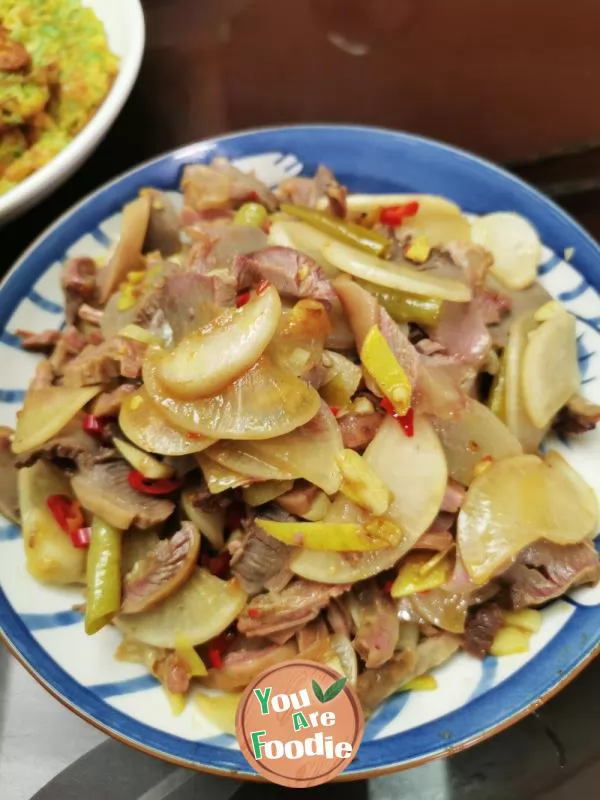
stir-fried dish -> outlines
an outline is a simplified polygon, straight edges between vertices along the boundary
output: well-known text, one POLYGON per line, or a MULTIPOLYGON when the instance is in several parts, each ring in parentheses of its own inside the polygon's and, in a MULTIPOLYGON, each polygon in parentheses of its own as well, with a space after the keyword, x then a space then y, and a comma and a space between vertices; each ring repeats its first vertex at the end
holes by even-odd
POLYGON ((121 239, 104 263, 78 256, 65 262, 62 273, 67 325, 60 331, 19 332, 24 349, 43 352, 14 430, 3 430, 3 512, 22 524, 28 570, 41 582, 85 585, 82 608, 89 635, 111 624, 123 634, 116 658, 141 663, 163 684, 177 710, 191 689, 214 688, 227 694, 197 693, 207 714, 234 708, 240 691, 264 668, 297 656, 328 663, 355 685, 367 714, 400 689, 436 686, 429 672, 462 648, 477 657, 525 652, 542 619, 536 608, 580 585, 600 580, 600 562, 593 543, 599 515, 595 493, 559 453, 539 449, 552 427, 569 437, 594 428, 600 408, 581 397, 574 318, 535 281, 541 246, 532 225, 514 213, 494 213, 470 221, 455 204, 434 195, 350 195, 324 166, 310 178, 290 178, 273 191, 220 157, 208 165, 189 165, 182 174, 183 208, 178 212, 167 195, 149 187, 124 208, 121 239))

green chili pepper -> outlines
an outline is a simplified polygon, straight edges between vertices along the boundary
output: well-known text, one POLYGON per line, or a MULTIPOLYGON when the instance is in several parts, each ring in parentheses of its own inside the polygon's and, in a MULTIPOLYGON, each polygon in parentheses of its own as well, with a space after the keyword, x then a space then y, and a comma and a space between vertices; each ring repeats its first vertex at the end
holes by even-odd
POLYGON ((503 351, 500 360, 498 371, 494 377, 488 401, 488 406, 492 411, 501 421, 505 421, 506 374, 505 356, 503 351))
POLYGON ((379 286, 370 282, 360 280, 356 281, 372 294, 396 322, 401 323, 411 322, 425 326, 435 326, 439 319, 443 301, 436 298, 414 295, 379 286))
POLYGON ((268 218, 267 210, 261 204, 250 202, 242 205, 238 210, 233 221, 235 225, 243 225, 261 228, 268 218))
POLYGON ((122 532, 97 517, 93 519, 91 539, 88 552, 86 575, 87 575, 87 595, 85 619, 85 630, 88 635, 95 633, 108 624, 120 607, 121 601, 121 556, 122 532))
POLYGON ((377 256, 384 257, 389 249, 390 241, 386 236, 355 223, 345 221, 331 216, 325 212, 301 206, 289 204, 281 204, 281 210, 290 215, 294 216, 333 238, 377 256))

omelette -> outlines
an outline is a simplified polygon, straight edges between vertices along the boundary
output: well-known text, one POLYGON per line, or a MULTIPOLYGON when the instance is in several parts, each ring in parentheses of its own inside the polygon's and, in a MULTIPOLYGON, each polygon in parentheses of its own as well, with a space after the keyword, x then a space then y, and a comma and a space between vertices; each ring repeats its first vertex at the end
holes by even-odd
POLYGON ((108 93, 118 70, 118 59, 109 49, 104 28, 92 9, 83 6, 80 0, 0 0, 0 194, 4 193, 45 164, 62 150, 90 120, 108 93))

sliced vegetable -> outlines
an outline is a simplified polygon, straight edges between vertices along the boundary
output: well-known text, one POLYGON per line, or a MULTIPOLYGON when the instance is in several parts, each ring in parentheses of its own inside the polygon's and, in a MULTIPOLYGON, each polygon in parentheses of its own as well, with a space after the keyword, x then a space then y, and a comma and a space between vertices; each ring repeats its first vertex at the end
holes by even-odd
POLYGON ((206 666, 193 646, 185 635, 176 631, 175 640, 175 651, 179 657, 184 660, 188 668, 189 672, 192 677, 201 677, 207 674, 206 666))
POLYGON ((522 450, 520 442, 501 420, 486 406, 472 398, 467 398, 464 407, 453 416, 446 419, 435 419, 434 424, 446 456, 449 475, 464 485, 469 485, 473 478, 476 465, 489 457, 496 460, 521 454, 522 450))
POLYGON ((150 345, 159 345, 161 342, 160 338, 155 335, 151 331, 133 323, 125 325, 118 333, 118 336, 150 345))
POLYGON ((541 612, 535 609, 526 608, 517 611, 503 610, 503 619, 506 626, 511 626, 532 633, 538 632, 541 626, 543 618, 541 612))
POLYGON ((505 354, 503 350, 499 360, 498 369, 494 377, 489 397, 488 404, 490 409, 500 421, 505 422, 506 416, 506 404, 505 400, 506 388, 506 375, 505 354))
MULTIPOLYGON (((241 441, 229 441, 223 440, 212 446, 206 454, 212 460, 226 469, 245 476, 249 479, 260 481, 283 481, 297 477, 289 470, 263 460, 261 456, 262 448, 258 448, 261 453, 253 453, 249 447, 250 443, 241 441)), ((272 440, 267 440, 268 446, 272 440)), ((293 434, 285 434, 290 437, 293 434)))
POLYGON ((268 213, 265 207, 258 203, 251 202, 245 203, 239 208, 234 217, 233 223, 237 225, 244 225, 261 228, 268 221, 268 213))
POLYGON ((253 481, 249 476, 241 474, 221 465, 204 453, 195 454, 195 458, 207 483, 210 494, 219 494, 227 490, 245 486, 253 481))
POLYGON ((412 266, 407 262, 403 264, 388 262, 349 246, 335 241, 324 246, 323 254, 335 267, 357 278, 380 286, 429 298, 459 302, 468 302, 472 296, 471 288, 462 280, 431 274, 426 270, 412 266))
POLYGON ((246 373, 232 383, 222 393, 206 399, 193 401, 179 401, 169 396, 159 381, 153 354, 149 353, 144 364, 143 375, 147 391, 169 421, 189 432, 217 438, 243 439, 247 440, 264 439, 282 435, 307 422, 318 412, 320 397, 314 388, 298 378, 276 367, 264 356, 246 373))
POLYGON ((267 481, 256 483, 242 489, 242 495, 245 503, 250 506, 255 507, 265 504, 278 497, 288 491, 293 487, 293 480, 267 480, 267 481))
POLYGON ((113 444, 121 454, 126 461, 140 474, 147 480, 153 480, 170 478, 175 470, 167 465, 131 444, 117 437, 113 437, 113 444))
POLYGON ((460 634, 464 632, 468 606, 468 597, 464 594, 456 594, 445 591, 442 587, 428 591, 415 594, 412 598, 412 604, 418 615, 437 627, 452 633, 460 634))
POLYGON ((431 247, 427 238, 425 235, 418 235, 411 239, 408 245, 406 245, 404 250, 406 258, 415 263, 422 264, 426 262, 429 258, 431 253, 431 247))
POLYGON ((102 437, 106 428, 106 423, 103 419, 92 414, 86 414, 83 419, 82 426, 85 432, 93 436, 102 437))
POLYGON ((341 552, 375 550, 396 545, 403 534, 394 524, 386 520, 375 518, 364 524, 319 522, 279 522, 267 519, 257 518, 256 523, 271 536, 286 544, 313 550, 337 551, 341 552))
POLYGON ((170 494, 180 488, 181 482, 178 480, 170 478, 165 478, 154 480, 149 479, 140 472, 136 470, 132 470, 128 476, 129 485, 134 489, 144 494, 159 496, 170 494))
POLYGON ((331 406, 344 410, 350 403, 362 379, 362 369, 348 358, 332 350, 324 353, 322 363, 326 370, 326 378, 319 391, 324 400, 331 406))
POLYGON ((280 207, 282 211, 303 221, 320 231, 336 239, 351 245, 367 253, 372 253, 377 256, 386 254, 390 244, 389 239, 385 236, 355 223, 347 222, 331 216, 325 212, 308 208, 301 206, 283 203, 280 207))
POLYGON ((528 652, 530 647, 530 641, 531 633, 520 628, 507 625, 499 630, 490 649, 490 654, 496 657, 509 656, 528 652))
POLYGON ((224 544, 225 509, 219 507, 213 508, 209 511, 194 505, 193 500, 195 490, 191 488, 189 489, 184 489, 181 494, 181 503, 183 510, 187 516, 212 545, 215 550, 220 550, 224 544))
POLYGON ((148 395, 145 388, 141 387, 136 394, 125 398, 121 406, 119 417, 119 424, 123 432, 133 443, 146 452, 169 456, 182 456, 201 451, 214 444, 215 440, 196 433, 191 433, 173 426, 155 406, 148 395))
POLYGON ((218 730, 231 735, 236 735, 236 730, 235 723, 238 706, 242 696, 242 692, 229 692, 220 694, 210 695, 203 692, 199 692, 194 696, 194 700, 203 718, 205 719, 218 730))
POLYGON ((391 494, 390 490, 369 464, 356 452, 350 449, 345 449, 337 456, 336 460, 342 474, 342 482, 339 490, 347 497, 361 507, 378 516, 385 514, 389 507, 391 500, 391 494))
POLYGON ((578 390, 581 379, 577 359, 576 326, 575 317, 563 310, 554 314, 535 329, 530 332, 523 356, 521 367, 521 379, 525 407, 530 418, 536 427, 545 428, 559 411, 578 390))
POLYGON ((537 269, 541 256, 541 244, 538 234, 529 221, 518 214, 511 212, 497 212, 474 219, 471 230, 473 241, 489 250, 495 258, 491 269, 492 273, 509 289, 523 289, 533 284, 537 276, 537 269))
POLYGON ((438 685, 437 681, 433 675, 426 674, 417 677, 402 686, 399 690, 400 692, 413 691, 433 691, 437 689, 438 685))
POLYGON ((357 281, 371 293, 386 310, 394 320, 399 323, 413 322, 420 325, 432 327, 436 325, 439 318, 442 306, 442 300, 432 297, 427 297, 383 288, 376 284, 365 281, 357 281))
POLYGON ((301 518, 311 522, 318 522, 323 520, 330 510, 331 502, 325 492, 319 491, 311 503, 309 508, 305 512, 298 514, 301 518))
POLYGON ((336 277, 338 270, 330 265, 328 261, 322 256, 322 249, 325 244, 331 241, 332 237, 303 222, 285 219, 278 219, 272 223, 268 234, 269 244, 293 248, 304 253, 314 260, 325 272, 330 279, 336 277))
POLYGON ((331 327, 327 311, 322 303, 308 298, 299 300, 292 309, 284 311, 278 328, 267 350, 267 355, 277 367, 284 369, 298 376, 306 375, 321 362, 325 343, 331 331, 331 327))
POLYGON ((92 535, 88 553, 86 575, 87 583, 85 619, 85 630, 88 635, 92 635, 109 623, 120 608, 121 600, 121 556, 122 532, 95 516, 92 525, 92 535))
POLYGON ((330 637, 330 644, 338 659, 341 666, 342 674, 345 675, 351 685, 356 685, 358 673, 358 661, 356 652, 349 638, 342 634, 335 634, 330 637))
POLYGON ((77 500, 72 499, 68 495, 60 494, 49 495, 46 501, 47 506, 59 527, 66 533, 70 535, 83 526, 85 522, 81 507, 77 500))
POLYGON ((520 455, 493 463, 472 482, 458 517, 457 538, 459 554, 470 577, 477 585, 482 585, 499 572, 508 567, 512 560, 522 549, 538 539, 545 539, 560 545, 574 544, 583 541, 595 533, 598 519, 598 505, 595 493, 573 469, 567 473, 550 465, 533 455, 520 455))
POLYGON ((62 584, 85 583, 86 549, 74 547, 72 541, 46 504, 49 497, 65 496, 72 500, 73 496, 69 480, 65 474, 44 460, 39 460, 31 467, 18 470, 18 493, 27 569, 34 578, 45 583, 62 584))
POLYGON ((379 213, 379 219, 382 224, 394 227, 400 226, 405 219, 415 216, 419 209, 419 203, 415 201, 410 201, 406 203, 382 207, 379 213))
MULTIPOLYGON (((437 213, 460 214, 460 208, 454 203, 443 197, 437 195, 417 194, 349 194, 346 199, 347 209, 352 212, 367 212, 373 209, 384 208, 412 203, 418 204, 418 212, 422 214, 437 213)), ((321 200, 318 207, 326 204, 321 200)))
POLYGON ((386 340, 377 326, 372 326, 369 330, 362 345, 360 353, 361 360, 365 368, 386 396, 393 404, 398 414, 402 415, 406 414, 411 404, 412 394, 412 386, 406 373, 399 363, 386 340))
POLYGON ((216 394, 224 389, 256 363, 275 334, 281 317, 281 302, 277 290, 270 284, 263 292, 257 293, 241 308, 226 310, 205 327, 185 337, 173 350, 155 356, 157 376, 167 391, 184 400, 191 400, 216 394))
POLYGON ((399 414, 390 400, 385 396, 380 403, 380 407, 388 414, 399 423, 406 436, 411 437, 414 435, 414 407, 409 407, 405 414, 399 414))
POLYGON ((71 541, 74 547, 84 549, 90 546, 92 528, 88 526, 79 528, 70 534, 71 541))
POLYGON ((246 603, 246 595, 234 581, 225 582, 204 569, 198 567, 194 574, 178 591, 152 610, 131 616, 115 617, 115 625, 125 634, 147 644, 158 647, 175 648, 177 636, 185 636, 190 645, 195 646, 212 639, 227 628, 237 617, 246 603))
POLYGON ((430 569, 425 572, 423 570, 431 560, 431 554, 424 552, 415 552, 409 554, 402 562, 397 575, 392 585, 390 593, 393 598, 397 598, 412 595, 418 592, 424 592, 441 587, 450 579, 453 569, 453 559, 449 556, 445 557, 430 569))
POLYGON ((17 420, 16 430, 12 444, 12 449, 15 454, 20 454, 40 446, 57 434, 93 397, 99 393, 101 387, 95 386, 90 386, 78 388, 69 388, 61 386, 51 386, 42 388, 29 390, 26 396, 23 407, 17 420))

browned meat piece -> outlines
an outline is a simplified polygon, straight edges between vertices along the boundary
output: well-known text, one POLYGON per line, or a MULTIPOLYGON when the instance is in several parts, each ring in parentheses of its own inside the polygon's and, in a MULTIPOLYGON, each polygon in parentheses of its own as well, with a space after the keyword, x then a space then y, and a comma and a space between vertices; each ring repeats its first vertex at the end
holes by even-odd
POLYGON ((502 609, 498 604, 491 602, 480 606, 470 611, 466 621, 463 647, 467 652, 479 658, 485 657, 489 652, 496 635, 502 626, 502 609))
POLYGON ((345 604, 336 598, 332 598, 326 610, 326 615, 328 623, 334 633, 350 637, 354 630, 354 624, 350 613, 345 604))
POLYGON ((265 588, 266 583, 286 569, 293 548, 280 542, 267 534, 254 523, 250 523, 239 548, 233 553, 230 564, 232 573, 236 576, 244 590, 249 594, 256 594, 265 588))
POLYGON ((181 251, 180 226, 179 217, 168 197, 162 192, 155 189, 149 188, 141 190, 140 195, 149 197, 151 201, 151 209, 145 239, 142 249, 143 253, 159 252, 165 258, 181 251))
POLYGON ((0 513, 14 522, 18 522, 20 517, 17 482, 18 470, 16 463, 16 458, 12 452, 11 445, 14 432, 11 428, 0 426, 0 513))
POLYGON ((344 447, 357 450, 362 450, 371 442, 383 421, 384 416, 376 412, 366 414, 347 414, 339 418, 338 422, 342 436, 344 447))
POLYGON ((349 589, 349 585, 329 585, 297 579, 282 591, 259 595, 250 601, 238 619, 238 630, 248 636, 268 636, 296 624, 306 624, 316 617, 328 604, 331 598, 339 596, 349 589))
POLYGON ((34 376, 29 385, 29 389, 33 390, 47 387, 52 385, 54 377, 54 371, 51 364, 48 360, 43 360, 36 364, 34 376))
POLYGON ((222 660, 222 667, 218 669, 210 669, 207 676, 203 679, 203 683, 211 688, 227 691, 238 691, 242 689, 266 668, 291 659, 297 655, 297 647, 295 642, 288 642, 281 646, 264 642, 256 641, 257 647, 252 647, 253 641, 240 638, 243 648, 233 649, 226 653, 222 660))
POLYGON ((98 345, 89 345, 77 356, 65 365, 63 372, 63 381, 65 386, 76 387, 108 383, 118 377, 137 379, 140 375, 144 356, 147 346, 143 343, 122 337, 116 337, 98 345))
POLYGON ((232 165, 226 158, 216 156, 211 163, 211 168, 226 176, 230 183, 229 192, 230 198, 235 205, 250 201, 260 202, 271 212, 275 211, 279 205, 277 199, 272 191, 252 174, 242 172, 232 165))
POLYGON ((72 478, 72 487, 82 506, 90 512, 99 516, 110 524, 122 530, 126 530, 132 526, 147 529, 164 522, 174 511, 174 503, 167 499, 143 494, 130 487, 128 479, 131 468, 125 461, 115 461, 96 465, 89 469, 82 470, 72 478))
POLYGON ((327 167, 320 165, 313 178, 301 177, 293 177, 282 182, 277 189, 276 193, 282 201, 314 208, 322 197, 327 197, 330 212, 336 216, 344 218, 346 214, 346 203, 347 189, 338 182, 333 174, 327 167))
POLYGON ((77 313, 80 320, 95 325, 100 326, 104 315, 103 309, 94 308, 86 303, 83 303, 79 308, 77 313))
POLYGON ((593 403, 576 394, 561 410, 556 417, 553 428, 563 435, 577 435, 594 429, 600 420, 600 405, 593 403))
POLYGON ((234 304, 237 292, 233 285, 230 293, 220 293, 218 288, 226 284, 208 275, 189 271, 174 272, 166 278, 163 286, 159 292, 157 306, 164 316, 164 320, 171 330, 174 342, 178 342, 185 336, 209 323, 220 312, 220 306, 230 306, 234 304))
POLYGON ((256 284, 262 279, 270 281, 282 296, 297 298, 309 298, 325 302, 332 302, 336 296, 331 284, 321 267, 312 259, 299 251, 287 247, 273 246, 248 254, 238 256, 234 267, 238 275, 238 289, 247 288, 256 284))
POLYGON ((412 680, 447 661, 458 649, 460 642, 459 638, 450 634, 445 633, 425 639, 417 646, 416 650, 408 649, 399 652, 382 667, 375 669, 367 669, 358 677, 357 686, 358 693, 364 713, 367 717, 386 699, 412 680))
POLYGON ((124 577, 121 614, 133 614, 142 612, 154 607, 176 591, 189 577, 195 568, 200 548, 200 535, 196 527, 190 522, 184 521, 180 529, 171 538, 160 541, 148 554, 135 564, 133 569, 124 577))
POLYGON ((50 364, 55 372, 60 372, 66 363, 75 356, 79 354, 88 344, 88 339, 73 325, 69 325, 62 331, 58 342, 49 359, 50 364))
POLYGON ((500 323, 503 318, 510 314, 512 303, 511 299, 506 295, 498 291, 486 288, 482 288, 476 294, 473 301, 478 307, 482 318, 485 325, 496 325, 500 323))
POLYGON ((21 343, 24 349, 34 352, 41 352, 46 353, 51 352, 54 347, 61 338, 61 332, 57 330, 46 330, 39 333, 18 329, 16 332, 17 336, 21 339, 21 343))
POLYGON ((514 565, 501 576, 502 583, 507 584, 509 599, 513 608, 517 609, 540 605, 563 594, 574 587, 586 584, 596 584, 600 579, 600 559, 592 544, 585 542, 573 545, 562 546, 541 540, 522 550, 514 565))
POLYGON ((118 416, 123 400, 129 395, 135 392, 138 388, 136 384, 130 383, 124 383, 109 391, 100 393, 93 401, 91 409, 91 413, 98 417, 114 417, 118 416))
POLYGON ((13 40, 10 36, 10 31, 0 24, 0 71, 11 72, 27 71, 31 64, 31 57, 21 42, 13 40))
POLYGON ((196 211, 236 208, 244 202, 252 201, 261 203, 270 211, 277 209, 277 198, 268 188, 253 175, 243 173, 235 167, 225 158, 216 157, 210 165, 196 164, 185 166, 182 182, 185 206, 196 211))
POLYGON ((462 505, 466 495, 466 489, 459 483, 451 478, 448 481, 445 493, 442 500, 440 510, 443 512, 454 514, 458 512, 462 505))
POLYGON ((319 488, 303 480, 297 480, 291 490, 279 496, 275 502, 290 514, 300 516, 308 512, 315 499, 319 492, 319 488))
POLYGON ((359 614, 359 624, 353 644, 357 652, 365 662, 366 668, 376 668, 381 666, 392 658, 399 637, 399 622, 395 604, 389 595, 380 590, 375 582, 371 581, 363 585, 355 592, 359 614))
POLYGON ((99 441, 84 431, 82 426, 84 414, 77 414, 59 433, 38 447, 17 456, 16 463, 19 468, 31 466, 40 459, 49 460, 59 459, 71 462, 81 468, 91 468, 94 464, 106 462, 115 456, 115 451, 109 447, 103 447, 99 441))
POLYGON ((304 626, 297 632, 296 637, 298 648, 300 654, 304 651, 313 646, 316 642, 328 639, 329 635, 325 622, 321 618, 317 618, 312 622, 304 626))
POLYGON ((155 661, 151 671, 156 676, 169 692, 174 693, 185 693, 188 691, 192 677, 187 662, 175 652, 167 652, 166 654, 155 661))
POLYGON ((63 267, 61 277, 61 287, 65 296, 66 308, 65 312, 67 321, 73 324, 76 320, 79 307, 84 303, 93 303, 96 298, 97 290, 96 278, 97 274, 97 268, 95 263, 92 259, 78 257, 67 260, 63 267))
POLYGON ((478 365, 482 363, 489 353, 492 343, 491 337, 483 318, 478 303, 472 301, 468 303, 461 303, 445 302, 442 307, 440 318, 436 326, 429 330, 429 335, 432 340, 443 346, 444 350, 451 356, 457 357, 460 361, 478 365))

